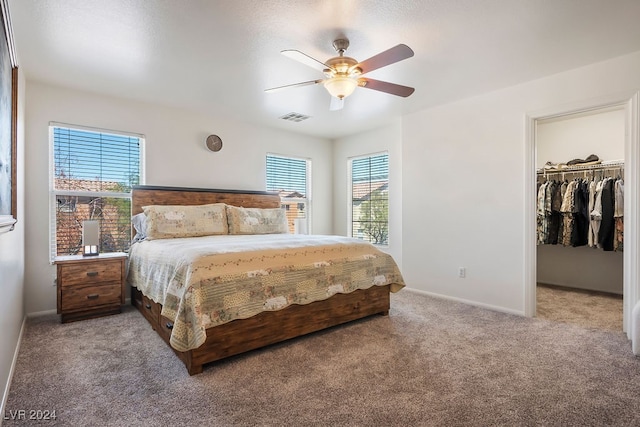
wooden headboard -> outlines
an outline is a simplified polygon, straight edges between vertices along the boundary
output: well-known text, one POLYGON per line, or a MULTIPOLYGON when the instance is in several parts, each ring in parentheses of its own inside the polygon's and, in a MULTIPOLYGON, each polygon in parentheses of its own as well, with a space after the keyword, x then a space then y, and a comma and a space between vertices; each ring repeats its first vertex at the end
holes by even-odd
POLYGON ((142 212, 142 207, 150 205, 198 205, 216 203, 224 203, 235 206, 239 206, 249 208, 280 208, 280 196, 276 193, 257 191, 227 190, 177 187, 153 186, 138 185, 133 187, 132 192, 132 216, 142 212))

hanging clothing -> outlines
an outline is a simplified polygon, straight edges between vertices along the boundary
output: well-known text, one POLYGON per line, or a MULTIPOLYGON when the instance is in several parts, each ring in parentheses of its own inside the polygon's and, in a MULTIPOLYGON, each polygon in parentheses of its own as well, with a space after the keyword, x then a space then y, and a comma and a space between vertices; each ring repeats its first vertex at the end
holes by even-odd
POLYGON ((596 193, 594 201, 594 207, 590 214, 591 218, 591 223, 593 234, 593 247, 600 247, 599 238, 599 231, 601 223, 602 217, 602 189, 604 180, 598 182, 596 186, 596 193))
POLYGON ((574 220, 574 229, 571 235, 571 246, 575 247, 588 245, 588 233, 590 218, 589 219, 588 202, 589 197, 588 188, 588 183, 584 180, 578 180, 576 183, 576 187, 574 193, 574 206, 573 210, 574 220))
POLYGON ((614 251, 623 251, 623 240, 624 222, 623 218, 624 214, 624 183, 622 179, 616 179, 614 186, 615 201, 614 204, 614 219, 615 223, 614 238, 614 251))
POLYGON ((537 202, 537 213, 536 217, 537 223, 537 240, 538 244, 544 244, 546 236, 548 236, 548 224, 545 217, 545 199, 547 183, 545 182, 540 185, 538 189, 537 202))
POLYGON ((615 228, 614 213, 614 205, 615 201, 614 190, 614 180, 607 178, 603 184, 601 200, 602 204, 602 219, 599 231, 599 241, 604 251, 613 251, 614 233, 615 228))
POLYGON ((553 181, 553 186, 551 199, 551 213, 549 221, 549 230, 548 243, 554 245, 558 245, 558 237, 560 229, 561 220, 562 220, 560 211, 562 203, 562 186, 559 182, 553 181))
POLYGON ((562 246, 570 246, 573 229, 574 217, 573 213, 575 206, 575 190, 577 183, 575 180, 568 183, 567 187, 561 208, 561 212, 563 221, 563 225, 562 246))
POLYGON ((623 217, 624 213, 624 181, 621 179, 616 179, 614 186, 614 193, 615 197, 614 202, 614 217, 618 218, 619 217, 623 217))
MULTIPOLYGON (((588 237, 587 242, 589 247, 594 247, 594 238, 593 222, 591 217, 591 213, 594 209, 595 201, 596 188, 597 184, 593 179, 589 184, 589 197, 588 206, 589 220, 588 237)), ((595 241, 598 241, 596 236, 595 241)))
POLYGON ((560 182, 553 180, 538 182, 536 206, 537 228, 537 244, 559 244, 572 247, 583 246, 597 247, 607 251, 623 251, 624 221, 624 183, 622 179, 607 177, 599 181, 580 178, 569 181, 560 182))
POLYGON ((560 192, 560 216, 558 234, 558 244, 562 244, 562 240, 564 232, 564 223, 562 215, 562 207, 568 186, 568 182, 564 181, 561 185, 560 192))

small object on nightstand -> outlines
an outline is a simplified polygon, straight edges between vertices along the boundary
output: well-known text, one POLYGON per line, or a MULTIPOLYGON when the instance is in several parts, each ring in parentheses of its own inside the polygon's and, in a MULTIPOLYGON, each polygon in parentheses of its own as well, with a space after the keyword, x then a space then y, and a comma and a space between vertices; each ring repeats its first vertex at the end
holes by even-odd
POLYGON ((83 222, 82 228, 83 248, 83 256, 95 256, 99 254, 98 246, 99 242, 99 222, 95 220, 87 220, 83 222))
POLYGON ((89 258, 82 255, 61 256, 56 258, 55 263, 57 267, 57 311, 61 316, 62 323, 120 313, 121 307, 125 302, 124 286, 125 282, 125 261, 128 255, 124 253, 106 253, 89 258))

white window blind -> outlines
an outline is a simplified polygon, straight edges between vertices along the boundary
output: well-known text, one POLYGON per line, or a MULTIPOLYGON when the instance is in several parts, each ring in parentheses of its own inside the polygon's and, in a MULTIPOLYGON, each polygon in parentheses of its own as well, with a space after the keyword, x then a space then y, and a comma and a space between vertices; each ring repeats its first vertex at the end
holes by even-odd
POLYGON ((309 215, 310 199, 309 195, 310 181, 310 172, 311 162, 307 159, 287 157, 269 154, 266 156, 266 190, 279 193, 281 198, 283 210, 285 209, 289 224, 289 229, 291 233, 299 233, 306 234, 309 229, 309 215))
POLYGON ((82 128, 76 128, 52 124, 50 128, 51 150, 51 242, 51 259, 61 255, 82 254, 82 223, 86 220, 98 220, 100 227, 99 251, 103 253, 127 251, 131 240, 131 186, 141 183, 141 158, 143 139, 141 135, 128 135, 114 132, 82 128))
POLYGON ((389 232, 388 215, 388 203, 389 171, 388 152, 369 156, 350 159, 351 181, 351 236, 379 245, 388 245, 389 232))

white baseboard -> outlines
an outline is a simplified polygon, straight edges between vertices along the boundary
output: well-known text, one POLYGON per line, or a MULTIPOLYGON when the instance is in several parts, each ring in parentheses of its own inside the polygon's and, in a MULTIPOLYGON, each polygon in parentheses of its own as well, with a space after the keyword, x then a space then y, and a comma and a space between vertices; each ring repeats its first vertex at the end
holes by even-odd
POLYGON ((416 289, 414 288, 405 287, 403 290, 415 293, 429 296, 458 302, 494 311, 510 314, 521 316, 525 315, 524 311, 515 310, 506 308, 464 299, 435 293, 416 289))
POLYGON ((615 290, 596 287, 591 287, 579 286, 571 284, 561 283, 555 283, 552 281, 538 281, 537 284, 542 285, 554 286, 558 287, 589 291, 600 292, 614 295, 618 295, 623 296, 623 290, 615 290))
POLYGON ((37 317, 54 314, 57 314, 57 310, 55 309, 51 309, 53 310, 46 310, 37 312, 27 313, 26 317, 27 316, 29 318, 37 317))
POLYGON ((8 397, 15 369, 23 335, 25 329, 27 317, 25 316, 22 323, 12 362, 4 392, 3 393, 2 399, 0 402, 0 427, 4 418, 6 404, 8 397))

